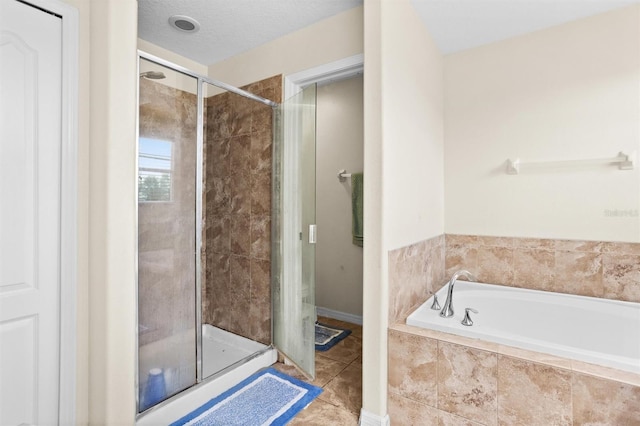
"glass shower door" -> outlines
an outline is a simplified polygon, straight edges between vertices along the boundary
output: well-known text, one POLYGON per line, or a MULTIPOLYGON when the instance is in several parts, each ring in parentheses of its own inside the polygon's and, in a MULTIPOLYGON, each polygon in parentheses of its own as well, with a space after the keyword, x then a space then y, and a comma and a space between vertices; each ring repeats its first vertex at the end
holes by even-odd
POLYGON ((281 140, 281 152, 276 153, 280 160, 277 176, 281 180, 279 193, 281 235, 274 239, 274 252, 280 253, 281 258, 280 262, 275 262, 280 269, 274 272, 273 293, 273 343, 286 357, 311 378, 315 377, 315 238, 316 188, 315 184, 316 144, 316 85, 311 85, 282 104, 277 112, 276 138, 281 140))
POLYGON ((143 411, 196 383, 196 232, 197 106, 197 79, 145 60, 140 59, 139 98, 138 185, 138 277, 138 412, 143 411))

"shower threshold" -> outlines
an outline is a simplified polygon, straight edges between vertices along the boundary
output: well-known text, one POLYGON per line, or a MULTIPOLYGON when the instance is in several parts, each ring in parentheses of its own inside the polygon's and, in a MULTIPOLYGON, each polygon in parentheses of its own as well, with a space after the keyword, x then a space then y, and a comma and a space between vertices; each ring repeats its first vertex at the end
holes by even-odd
POLYGON ((213 326, 209 324, 203 324, 203 333, 202 337, 203 347, 203 377, 205 379, 213 374, 226 368, 229 366, 238 362, 257 352, 265 350, 268 346, 241 336, 232 333, 213 326))
POLYGON ((179 419, 222 393, 256 372, 273 364, 277 361, 277 351, 271 347, 234 334, 207 324, 203 324, 203 381, 161 403, 157 406, 148 410, 138 418, 136 424, 142 426, 164 424, 169 424, 179 419))

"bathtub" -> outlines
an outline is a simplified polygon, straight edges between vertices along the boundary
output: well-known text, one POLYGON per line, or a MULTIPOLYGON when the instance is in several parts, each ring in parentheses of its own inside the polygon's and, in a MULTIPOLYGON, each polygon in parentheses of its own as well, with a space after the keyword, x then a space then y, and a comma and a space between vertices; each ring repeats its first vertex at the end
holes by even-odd
MULTIPOLYGON (((489 284, 456 281, 453 296, 454 317, 441 318, 438 311, 430 309, 433 297, 423 304, 406 319, 408 325, 449 333, 577 360, 640 374, 640 303, 634 303, 501 286, 489 284), (471 315, 474 325, 466 326, 460 324, 467 307, 476 309, 480 313, 471 315)), ((436 293, 442 306, 446 302, 446 285, 436 293)))

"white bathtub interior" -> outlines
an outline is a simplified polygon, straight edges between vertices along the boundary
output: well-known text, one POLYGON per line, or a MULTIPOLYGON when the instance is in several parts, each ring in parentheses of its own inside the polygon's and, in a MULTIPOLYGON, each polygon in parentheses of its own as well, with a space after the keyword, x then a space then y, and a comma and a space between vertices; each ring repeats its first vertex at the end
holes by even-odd
MULTIPOLYGON (((190 384, 195 380, 196 366, 194 362, 186 364, 179 370, 169 367, 175 365, 181 365, 162 349, 176 347, 176 340, 180 345, 193 344, 195 349, 195 334, 193 328, 181 334, 145 345, 140 347, 139 357, 141 390, 145 388, 147 372, 153 368, 159 368, 163 370, 168 395, 181 391, 173 398, 163 404, 144 413, 136 423, 140 425, 168 424, 178 419, 241 381, 255 372, 276 362, 277 358, 277 351, 265 345, 234 334, 208 324, 203 324, 203 346, 202 357, 204 382, 189 389, 190 384), (235 367, 209 380, 205 379, 231 366, 235 367), (161 359, 166 365, 158 364, 161 359), (245 363, 241 361, 252 358, 245 363)), ((173 357, 179 357, 182 352, 176 351, 173 357)), ((145 407, 145 402, 141 400, 140 405, 145 407)), ((143 391, 140 398, 144 398, 143 391)))
MULTIPOLYGON (((635 303, 478 283, 456 281, 453 294, 454 317, 444 318, 439 316, 439 311, 430 309, 433 300, 433 296, 408 317, 407 324, 536 351, 633 372, 640 373, 640 303, 635 303), (461 324, 466 308, 475 308, 479 314, 471 314, 474 324, 469 327, 461 324)), ((445 302, 447 287, 445 286, 436 293, 442 306, 445 302)))

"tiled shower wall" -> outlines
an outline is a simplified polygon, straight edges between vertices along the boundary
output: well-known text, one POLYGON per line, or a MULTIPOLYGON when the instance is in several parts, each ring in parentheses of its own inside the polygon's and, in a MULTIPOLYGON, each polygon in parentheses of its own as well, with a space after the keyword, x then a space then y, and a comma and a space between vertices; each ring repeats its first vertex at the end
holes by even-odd
MULTIPOLYGON (((205 203, 203 207, 205 237, 204 242, 204 282, 202 288, 203 322, 267 344, 271 342, 271 295, 270 276, 271 236, 272 122, 272 108, 241 96, 226 92, 206 99, 205 159, 205 203)), ((247 91, 279 103, 282 95, 282 76, 275 76, 243 87, 247 91)))

